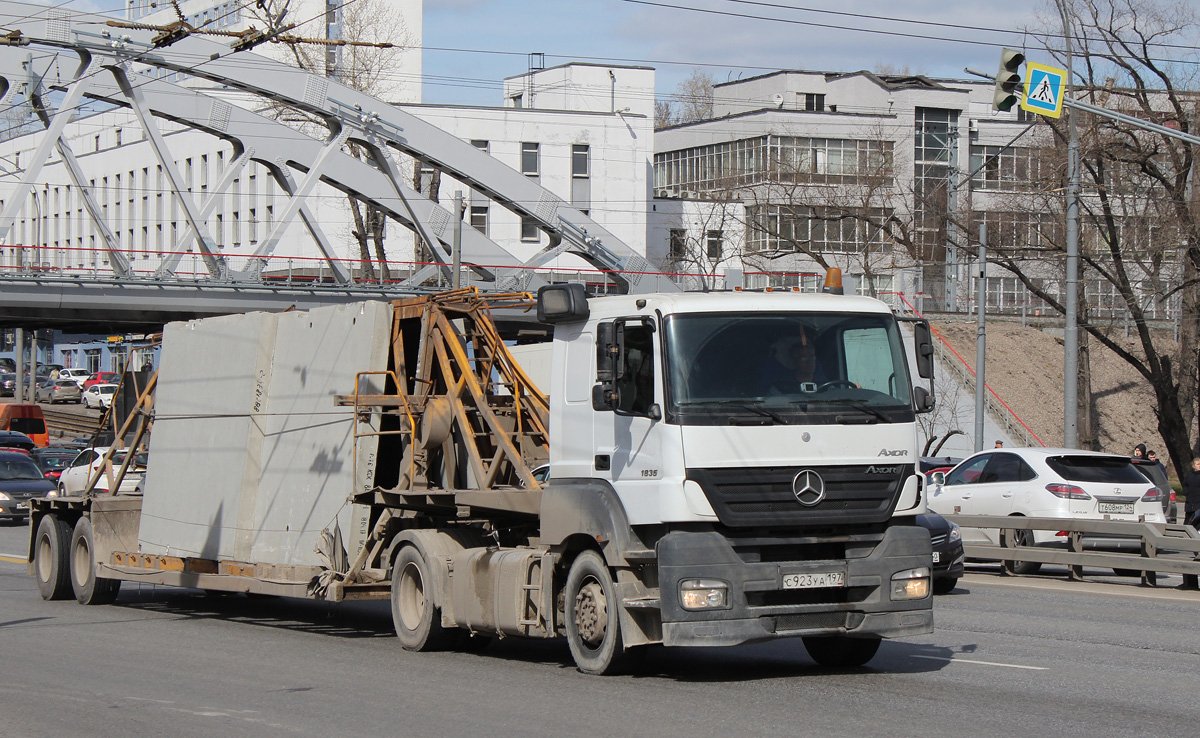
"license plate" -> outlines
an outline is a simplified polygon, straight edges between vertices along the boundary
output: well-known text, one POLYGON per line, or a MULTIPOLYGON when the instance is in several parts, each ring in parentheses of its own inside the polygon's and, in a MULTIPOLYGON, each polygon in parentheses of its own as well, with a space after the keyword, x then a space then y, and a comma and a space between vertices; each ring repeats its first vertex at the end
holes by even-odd
POLYGON ((1124 502, 1120 503, 1112 502, 1098 502, 1098 509, 1099 513, 1130 514, 1134 513, 1134 502, 1124 502))
POLYGON ((932 553, 932 562, 935 563, 939 563, 940 561, 940 552, 935 551, 933 552, 932 553))
POLYGON ((788 574, 783 575, 783 589, 828 588, 845 586, 845 572, 822 572, 820 573, 788 574))

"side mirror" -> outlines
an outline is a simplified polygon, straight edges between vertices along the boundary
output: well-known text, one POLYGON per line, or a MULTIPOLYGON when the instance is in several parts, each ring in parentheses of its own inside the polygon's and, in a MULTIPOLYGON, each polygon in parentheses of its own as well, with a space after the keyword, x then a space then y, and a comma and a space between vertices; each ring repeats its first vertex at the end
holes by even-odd
POLYGON ((930 482, 931 486, 943 486, 945 483, 945 472, 939 471, 930 475, 930 482))
POLYGON ((616 407, 618 403, 618 397, 617 392, 611 384, 595 384, 592 390, 592 406, 594 411, 602 412, 607 411, 613 411, 616 407))
POLYGON ((537 317, 540 322, 553 324, 585 321, 590 314, 585 287, 580 283, 545 285, 539 289, 537 296, 537 317))
POLYGON ((915 357, 919 376, 927 379, 933 377, 934 367, 934 350, 930 327, 927 321, 922 320, 914 323, 914 335, 915 357))
POLYGON ((935 401, 930 391, 923 387, 918 386, 914 388, 914 405, 916 413, 931 413, 935 406, 935 401))

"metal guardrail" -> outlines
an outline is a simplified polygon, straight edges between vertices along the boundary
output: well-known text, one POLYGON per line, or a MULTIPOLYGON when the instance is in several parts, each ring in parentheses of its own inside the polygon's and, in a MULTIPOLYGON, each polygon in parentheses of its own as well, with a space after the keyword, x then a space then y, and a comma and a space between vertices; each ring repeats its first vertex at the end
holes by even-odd
POLYGON ((1070 579, 1083 579, 1083 567, 1105 568, 1142 573, 1142 583, 1155 585, 1155 573, 1170 573, 1193 577, 1200 576, 1200 534, 1190 525, 1127 521, 970 515, 945 515, 963 528, 1000 529, 1000 545, 964 543, 965 556, 970 559, 1003 562, 1007 573, 1013 573, 1011 565, 1017 562, 1036 562, 1067 565, 1070 579), (1065 532, 1063 548, 1023 545, 1018 540, 1017 530, 1065 532), (1127 539, 1140 547, 1140 554, 1104 551, 1085 551, 1085 538, 1127 539))

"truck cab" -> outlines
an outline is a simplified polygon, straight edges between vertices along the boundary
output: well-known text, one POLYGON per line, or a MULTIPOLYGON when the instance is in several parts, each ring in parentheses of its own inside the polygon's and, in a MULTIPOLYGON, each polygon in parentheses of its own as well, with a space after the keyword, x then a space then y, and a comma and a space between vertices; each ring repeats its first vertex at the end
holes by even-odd
MULTIPOLYGON (((572 509, 596 505, 595 517, 619 518, 598 526, 609 563, 630 568, 624 601, 657 601, 657 617, 631 617, 648 638, 669 645, 732 645, 792 635, 805 637, 809 648, 873 654, 880 638, 928 632, 933 628, 929 597, 929 535, 914 522, 926 509, 918 470, 916 414, 933 407, 929 391, 912 385, 899 322, 884 303, 870 298, 829 294, 726 292, 585 298, 575 286, 544 287, 540 300, 543 319, 554 323, 550 455, 553 478, 543 497, 543 538, 554 542, 556 499, 568 495, 572 509), (641 551, 653 551, 654 577, 637 570, 641 551), (616 528, 628 525, 628 539, 616 528), (620 548, 633 549, 632 561, 620 548)), ((916 324, 917 356, 930 355, 927 324, 916 324)))

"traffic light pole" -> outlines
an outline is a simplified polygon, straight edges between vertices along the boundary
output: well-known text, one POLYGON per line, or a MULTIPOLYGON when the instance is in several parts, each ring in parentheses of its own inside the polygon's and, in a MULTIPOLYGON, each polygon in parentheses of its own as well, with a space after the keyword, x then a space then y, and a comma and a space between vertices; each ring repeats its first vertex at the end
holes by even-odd
MULTIPOLYGON (((1080 156, 1076 116, 1072 114, 1068 118, 1068 176, 1066 212, 1066 280, 1064 342, 1064 415, 1063 446, 1072 449, 1078 447, 1078 363, 1079 355, 1077 315, 1078 311, 1079 265, 1078 239, 1079 230, 1080 156)), ((1070 100, 1069 93, 1073 87, 1073 30, 1069 20, 1065 2, 1058 0, 1057 4, 1060 12, 1066 44, 1066 90, 1063 102, 1070 100)))

